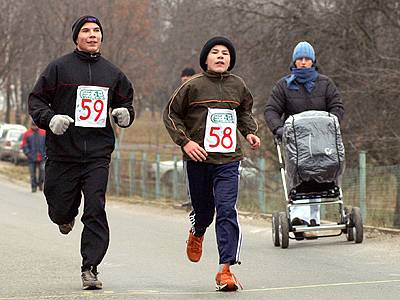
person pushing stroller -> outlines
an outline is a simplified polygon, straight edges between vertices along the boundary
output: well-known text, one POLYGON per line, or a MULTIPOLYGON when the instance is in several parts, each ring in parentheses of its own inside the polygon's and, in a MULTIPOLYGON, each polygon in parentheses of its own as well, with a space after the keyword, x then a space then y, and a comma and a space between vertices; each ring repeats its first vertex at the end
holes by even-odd
MULTIPOLYGON (((274 86, 266 104, 264 114, 265 120, 268 127, 278 140, 282 140, 283 130, 285 121, 289 116, 310 110, 319 111, 326 111, 336 116, 339 122, 343 119, 344 112, 344 108, 341 97, 337 88, 330 78, 319 73, 317 68, 315 51, 310 43, 303 41, 296 45, 293 52, 290 70, 291 74, 283 77, 274 86)), ((292 207, 290 215, 290 220, 293 225, 308 225, 317 226, 320 222, 320 216, 319 205, 313 205, 311 206, 304 206, 292 207)), ((318 183, 312 180, 305 184, 306 188, 312 190, 318 183)), ((303 233, 299 233, 295 236, 300 239, 303 238, 303 233)))

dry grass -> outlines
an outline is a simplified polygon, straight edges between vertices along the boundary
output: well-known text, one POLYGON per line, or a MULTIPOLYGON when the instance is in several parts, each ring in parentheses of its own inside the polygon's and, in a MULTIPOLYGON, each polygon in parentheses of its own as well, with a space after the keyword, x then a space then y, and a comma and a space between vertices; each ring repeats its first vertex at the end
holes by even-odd
POLYGON ((128 129, 124 129, 123 142, 133 144, 149 144, 157 146, 166 145, 174 145, 166 129, 162 120, 162 116, 158 111, 153 114, 150 112, 143 112, 134 122, 128 129))
POLYGON ((29 183, 30 181, 30 177, 28 167, 27 165, 19 165, 17 166, 9 162, 0 162, 0 174, 12 181, 20 181, 29 183))

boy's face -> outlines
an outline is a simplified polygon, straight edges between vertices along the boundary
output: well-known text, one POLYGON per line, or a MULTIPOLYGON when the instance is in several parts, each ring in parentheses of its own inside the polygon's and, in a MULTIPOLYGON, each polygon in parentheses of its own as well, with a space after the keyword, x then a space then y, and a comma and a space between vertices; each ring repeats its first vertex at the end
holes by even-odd
POLYGON ((229 68, 230 62, 230 55, 229 51, 226 46, 222 45, 215 45, 210 51, 207 57, 206 62, 207 66, 207 70, 212 71, 219 73, 223 73, 224 72, 229 68))

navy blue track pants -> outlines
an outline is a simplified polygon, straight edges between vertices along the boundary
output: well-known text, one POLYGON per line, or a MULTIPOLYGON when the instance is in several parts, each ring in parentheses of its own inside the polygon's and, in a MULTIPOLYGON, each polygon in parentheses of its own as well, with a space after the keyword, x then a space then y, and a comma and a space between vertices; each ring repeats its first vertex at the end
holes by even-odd
POLYGON ((204 234, 213 221, 215 212, 216 212, 216 220, 215 225, 220 264, 229 263, 232 265, 239 262, 239 257, 242 238, 241 231, 238 219, 238 213, 236 207, 238 197, 239 175, 239 168, 240 162, 234 162, 220 165, 189 161, 185 161, 185 165, 187 180, 188 194, 192 204, 193 209, 189 216, 192 226, 192 230, 196 236, 200 236, 204 234))

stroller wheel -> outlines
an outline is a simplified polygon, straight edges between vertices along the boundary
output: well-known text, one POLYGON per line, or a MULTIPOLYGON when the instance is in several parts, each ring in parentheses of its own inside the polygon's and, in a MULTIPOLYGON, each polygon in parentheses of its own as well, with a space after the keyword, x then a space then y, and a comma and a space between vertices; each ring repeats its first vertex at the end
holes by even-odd
POLYGON ((272 214, 272 239, 274 246, 278 247, 280 246, 279 233, 279 212, 276 212, 272 214))
POLYGON ((344 231, 346 234, 347 241, 354 241, 354 228, 351 219, 351 213, 350 215, 349 210, 346 206, 344 209, 345 214, 345 218, 344 221, 346 224, 346 228, 344 231))
POLYGON ((281 248, 288 248, 289 244, 289 223, 288 218, 286 214, 286 212, 283 212, 279 213, 279 240, 281 248))
POLYGON ((347 241, 354 241, 354 227, 353 227, 349 224, 348 223, 347 233, 346 238, 347 236, 347 241))
POLYGON ((359 207, 354 207, 352 208, 351 217, 351 222, 354 227, 355 233, 354 238, 356 243, 361 243, 363 240, 363 224, 362 219, 361 212, 359 207))

